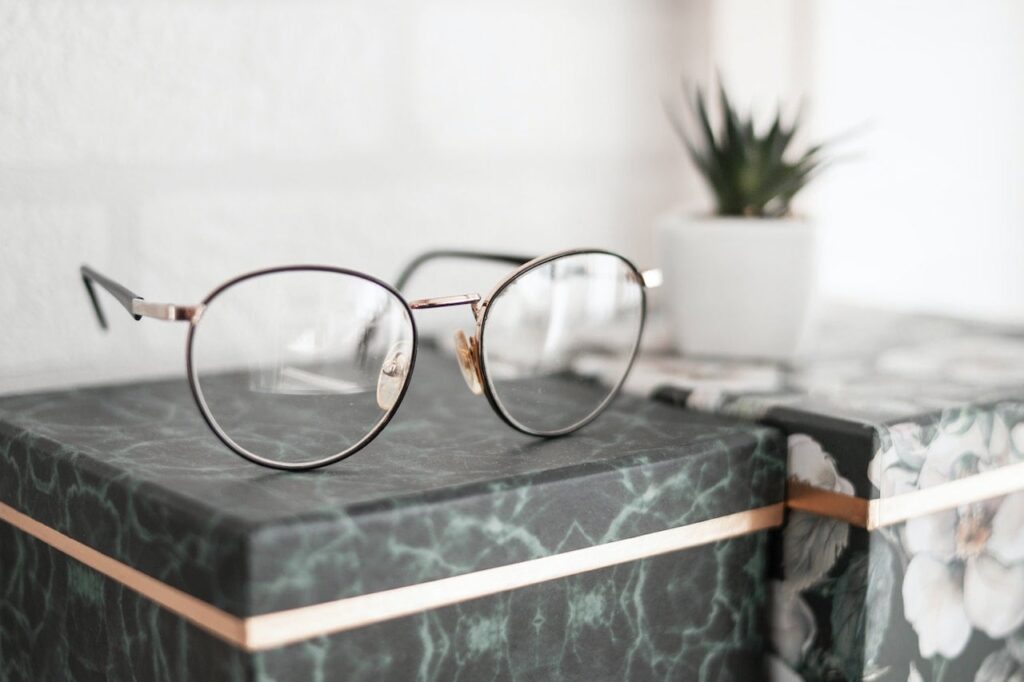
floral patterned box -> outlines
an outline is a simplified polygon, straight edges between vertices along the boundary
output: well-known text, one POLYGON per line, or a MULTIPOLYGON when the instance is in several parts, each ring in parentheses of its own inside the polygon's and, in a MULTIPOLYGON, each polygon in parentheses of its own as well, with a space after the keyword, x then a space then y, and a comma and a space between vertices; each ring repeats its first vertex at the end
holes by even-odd
POLYGON ((773 593, 770 671, 773 680, 1024 681, 1024 397, 1024 330, 943 319, 834 308, 825 314, 813 354, 787 368, 770 364, 684 359, 667 355, 640 362, 628 388, 694 409, 755 419, 783 430, 789 442, 787 517, 773 593))
POLYGON ((584 679, 589 680, 736 680, 760 678, 767 642, 765 626, 769 532, 783 523, 785 444, 778 430, 712 415, 688 414, 654 400, 626 396, 592 425, 572 437, 540 441, 508 429, 480 398, 467 391, 453 359, 423 350, 403 407, 385 433, 355 457, 314 472, 290 473, 260 468, 225 450, 205 427, 181 379, 0 398, 0 680, 406 680, 584 679))

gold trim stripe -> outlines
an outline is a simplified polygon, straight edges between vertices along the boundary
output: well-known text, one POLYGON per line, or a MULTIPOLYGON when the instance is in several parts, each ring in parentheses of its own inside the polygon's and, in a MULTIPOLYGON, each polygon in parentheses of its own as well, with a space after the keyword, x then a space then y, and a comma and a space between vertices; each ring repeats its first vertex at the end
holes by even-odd
POLYGON ((0 520, 8 523, 76 560, 148 598, 191 623, 230 643, 245 647, 245 627, 241 619, 160 581, 59 532, 0 502, 0 520))
POLYGON ((294 609, 243 618, 225 612, 103 554, 1 503, 0 518, 23 531, 144 596, 206 631, 247 651, 259 651, 368 625, 539 583, 715 542, 781 526, 785 504, 779 503, 700 522, 586 548, 441 579, 294 609))
POLYGON ((791 509, 810 513, 840 520, 855 526, 868 527, 870 517, 869 500, 820 488, 791 477, 787 482, 786 491, 786 506, 791 509))
POLYGON ((869 530, 891 525, 913 518, 955 508, 959 506, 1017 492, 1024 490, 1024 463, 1018 463, 915 491, 894 496, 870 500, 869 530))
POLYGON ((868 499, 822 489, 793 478, 788 480, 786 506, 791 509, 813 513, 817 515, 837 519, 869 530, 873 530, 964 505, 1010 494, 1024 490, 1024 463, 1019 463, 914 491, 877 499, 868 499))

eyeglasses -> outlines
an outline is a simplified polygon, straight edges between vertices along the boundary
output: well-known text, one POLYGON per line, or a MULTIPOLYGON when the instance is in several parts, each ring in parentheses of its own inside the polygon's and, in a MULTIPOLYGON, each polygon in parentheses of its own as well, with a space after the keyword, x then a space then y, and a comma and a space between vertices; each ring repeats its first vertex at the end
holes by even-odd
POLYGON ((413 310, 469 305, 477 325, 471 338, 461 330, 455 333, 455 356, 467 385, 474 394, 485 396, 498 416, 515 429, 532 436, 551 437, 575 432, 598 416, 618 393, 637 355, 646 317, 646 287, 656 285, 657 271, 641 272, 623 256, 600 250, 569 250, 538 258, 460 251, 433 251, 417 257, 402 271, 394 287, 367 274, 336 267, 309 265, 277 267, 243 274, 214 289, 199 305, 150 302, 85 265, 80 272, 102 328, 108 327, 94 287, 106 289, 137 321, 143 317, 189 323, 186 346, 186 374, 199 411, 216 436, 233 451, 258 465, 301 471, 327 465, 354 454, 375 438, 395 414, 407 390, 417 357, 417 331, 413 310), (406 301, 401 292, 416 271, 428 262, 441 259, 476 259, 518 266, 483 297, 474 293, 406 301), (600 378, 587 369, 586 360, 596 351, 602 354, 600 378))

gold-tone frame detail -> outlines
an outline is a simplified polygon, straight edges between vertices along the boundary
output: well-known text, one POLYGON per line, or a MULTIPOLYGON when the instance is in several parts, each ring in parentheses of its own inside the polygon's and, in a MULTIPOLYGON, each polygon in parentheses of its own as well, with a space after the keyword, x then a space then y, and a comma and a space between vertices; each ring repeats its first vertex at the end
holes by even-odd
POLYGON ((201 303, 194 305, 154 302, 136 298, 132 300, 131 311, 133 315, 167 321, 197 321, 204 307, 201 303))
POLYGON ((427 298, 411 300, 408 302, 409 308, 414 310, 456 306, 461 305, 472 305, 475 307, 481 299, 480 295, 475 293, 460 294, 448 296, 427 298))
POLYGON ((644 535, 544 557, 441 579, 299 608, 243 618, 230 614, 107 556, 1 503, 0 519, 151 600, 200 628, 229 643, 250 652, 271 649, 317 637, 353 629, 510 590, 766 530, 781 526, 785 504, 779 503, 644 535))

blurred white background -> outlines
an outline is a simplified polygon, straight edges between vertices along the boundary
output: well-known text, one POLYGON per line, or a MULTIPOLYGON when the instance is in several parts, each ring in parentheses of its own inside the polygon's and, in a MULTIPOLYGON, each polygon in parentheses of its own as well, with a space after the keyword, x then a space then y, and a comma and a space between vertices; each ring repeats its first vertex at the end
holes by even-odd
POLYGON ((762 108, 805 95, 812 134, 829 136, 867 122, 869 128, 850 145, 859 158, 836 168, 797 202, 821 227, 820 285, 823 297, 999 319, 1024 319, 1024 113, 1024 6, 1016 2, 743 0, 686 2, 662 0, 345 0, 7 1, 0 5, 0 392, 183 371, 184 325, 133 321, 109 300, 110 333, 99 331, 78 278, 77 266, 85 261, 150 299, 194 303, 219 282, 246 269, 291 262, 321 262, 353 267, 390 279, 413 253, 439 245, 543 254, 567 246, 616 248, 644 265, 654 262, 651 222, 675 204, 706 208, 707 198, 664 118, 662 100, 678 96, 680 76, 705 84, 719 68, 731 90, 762 108))

